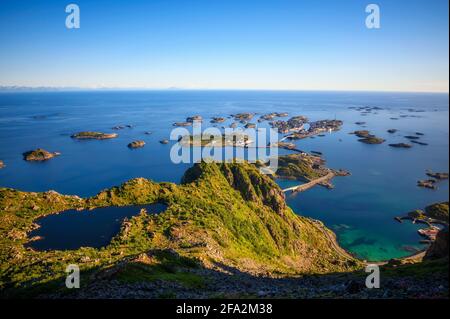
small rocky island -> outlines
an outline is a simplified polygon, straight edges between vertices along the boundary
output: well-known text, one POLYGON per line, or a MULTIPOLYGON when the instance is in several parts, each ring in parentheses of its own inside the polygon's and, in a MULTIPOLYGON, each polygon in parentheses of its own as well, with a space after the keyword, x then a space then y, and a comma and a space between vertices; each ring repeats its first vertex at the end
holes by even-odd
POLYGON ((6 166, 3 161, 0 160, 0 169, 4 168, 6 166))
POLYGON ((287 139, 294 140, 302 139, 307 138, 314 138, 315 135, 319 135, 325 132, 331 132, 340 130, 340 129, 343 124, 343 122, 339 120, 322 120, 309 123, 309 127, 307 130, 303 128, 303 124, 308 120, 302 116, 292 118, 285 124, 288 126, 281 126, 283 130, 294 131, 294 133, 286 136, 287 139), (289 123, 293 119, 295 121, 289 123))
POLYGON ((192 122, 176 122, 172 125, 174 126, 181 127, 185 127, 192 126, 192 122))
POLYGON ((202 116, 198 115, 193 115, 195 116, 191 116, 186 118, 186 122, 191 122, 189 123, 198 122, 202 122, 203 120, 202 116))
POLYGON ((428 145, 428 143, 422 142, 415 140, 411 140, 411 144, 412 143, 424 146, 428 145))
POLYGON ((230 115, 237 121, 241 121, 239 122, 243 123, 247 121, 250 121, 254 116, 254 114, 245 112, 246 113, 241 113, 230 115))
POLYGON ((270 121, 277 117, 287 117, 288 115, 288 113, 286 112, 272 112, 274 113, 270 113, 261 115, 259 119, 258 118, 258 122, 262 122, 268 120, 266 121, 270 121))
POLYGON ((381 138, 375 136, 372 136, 364 138, 357 140, 359 141, 366 144, 381 144, 385 142, 385 140, 381 138))
POLYGON ((38 149, 30 151, 23 153, 23 156, 24 160, 29 161, 45 161, 61 154, 57 152, 49 152, 43 149, 38 148, 38 149))
POLYGON ((186 135, 179 139, 179 143, 184 146, 190 146, 199 147, 203 146, 212 147, 224 147, 228 146, 239 147, 247 147, 253 142, 247 134, 239 132, 231 135, 224 135, 226 134, 218 135, 209 135, 205 134, 192 136, 193 135, 186 135))
POLYGON ((392 143, 394 144, 389 144, 390 147, 399 148, 411 148, 412 146, 412 145, 405 143, 392 143))
POLYGON ((442 173, 437 172, 434 172, 430 170, 427 170, 426 173, 426 175, 435 179, 440 180, 444 180, 449 178, 449 173, 445 173, 441 172, 442 173))
POLYGON ((128 147, 132 149, 140 148, 144 147, 146 143, 145 142, 141 140, 136 140, 138 141, 134 141, 128 144, 128 147))
POLYGON ((414 136, 409 135, 405 136, 404 137, 410 140, 417 140, 421 137, 417 136, 414 136))
POLYGON ((364 138, 372 135, 370 133, 368 130, 356 130, 358 131, 351 132, 348 134, 353 134, 357 136, 357 137, 364 138))
POLYGON ((438 181, 440 181, 445 180, 449 178, 449 174, 447 173, 440 173, 434 172, 430 170, 426 170, 426 175, 431 179, 419 180, 417 183, 418 186, 421 187, 432 189, 434 190, 437 189, 437 185, 438 181))
POLYGON ((358 130, 351 133, 359 137, 358 141, 367 144, 381 144, 385 142, 385 140, 381 138, 377 137, 366 130, 358 130))
POLYGON ((127 128, 131 128, 134 126, 130 125, 118 125, 111 128, 114 130, 121 130, 127 128))
POLYGON ((420 187, 436 190, 437 188, 436 184, 436 180, 432 179, 429 179, 425 180, 420 180, 417 182, 417 186, 420 187))
MULTIPOLYGON (((187 127, 192 126, 194 122, 203 122, 203 117, 199 115, 196 115, 187 117, 184 122, 177 122, 173 123, 173 126, 180 127, 187 127)), ((213 121, 210 122, 213 123, 213 121)))
POLYGON ((226 119, 223 117, 213 117, 210 122, 211 123, 221 123, 225 122, 226 119))
POLYGON ((72 135, 71 137, 77 139, 95 139, 97 140, 110 139, 118 137, 118 134, 114 133, 105 133, 89 131, 83 131, 85 132, 80 132, 72 135))

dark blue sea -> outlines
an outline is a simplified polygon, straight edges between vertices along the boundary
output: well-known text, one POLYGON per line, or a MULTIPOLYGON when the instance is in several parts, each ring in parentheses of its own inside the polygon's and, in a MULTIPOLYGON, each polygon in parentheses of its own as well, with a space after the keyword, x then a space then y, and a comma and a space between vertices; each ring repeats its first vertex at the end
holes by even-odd
POLYGON ((448 94, 333 92, 209 91, 106 91, 33 92, 6 92, 0 94, 0 158, 7 166, 0 170, 0 186, 29 191, 46 191, 52 189, 64 194, 91 196, 103 189, 120 184, 134 177, 143 177, 159 181, 179 182, 181 177, 190 164, 172 164, 169 155, 172 144, 162 145, 159 140, 169 137, 173 122, 184 121, 187 116, 200 114, 209 122, 211 116, 226 116, 240 112, 287 112, 291 115, 305 115, 312 120, 336 118, 345 121, 342 130, 325 136, 296 141, 298 148, 307 151, 315 150, 323 153, 329 167, 350 170, 351 176, 334 178, 335 189, 329 190, 319 186, 288 198, 288 203, 296 213, 318 219, 336 232, 341 245, 359 257, 371 260, 382 260, 410 255, 417 249, 423 248, 417 230, 420 226, 406 222, 402 224, 394 221, 393 217, 438 201, 448 201, 448 181, 439 182, 437 191, 416 187, 417 180, 426 178, 425 171, 449 172, 449 105, 448 94), (25 162, 21 153, 36 148, 60 152, 60 156, 42 163, 25 162), (79 141, 70 137, 74 132, 86 131, 117 132, 118 138, 109 140, 79 141), (388 141, 380 145, 368 145, 358 142, 356 136, 347 133, 357 129, 366 129, 388 141), (407 142, 404 136, 422 132, 420 140, 428 146, 414 144, 411 149, 389 148, 388 143, 407 142), (133 140, 144 140, 146 144, 144 148, 131 150, 126 145, 133 140), (363 106, 383 108, 367 114, 351 108, 363 106), (117 131, 111 129, 118 125, 132 125, 132 127, 117 131), (398 133, 390 134, 386 131, 391 128, 398 129, 398 133), (354 123, 360 121, 366 122, 365 127, 354 123))

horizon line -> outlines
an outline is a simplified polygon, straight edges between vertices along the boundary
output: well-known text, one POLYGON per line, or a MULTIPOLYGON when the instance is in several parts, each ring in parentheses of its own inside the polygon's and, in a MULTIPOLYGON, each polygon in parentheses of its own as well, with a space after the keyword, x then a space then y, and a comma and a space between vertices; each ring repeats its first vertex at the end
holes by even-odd
POLYGON ((450 90, 444 91, 430 91, 422 90, 418 91, 398 90, 388 90, 366 89, 286 89, 256 88, 194 88, 172 87, 166 87, 162 88, 154 87, 95 87, 61 86, 44 86, 46 85, 34 86, 8 85, 0 85, 0 92, 15 91, 58 91, 62 92, 67 91, 257 91, 290 92, 346 92, 389 93, 407 93, 450 94, 450 90))

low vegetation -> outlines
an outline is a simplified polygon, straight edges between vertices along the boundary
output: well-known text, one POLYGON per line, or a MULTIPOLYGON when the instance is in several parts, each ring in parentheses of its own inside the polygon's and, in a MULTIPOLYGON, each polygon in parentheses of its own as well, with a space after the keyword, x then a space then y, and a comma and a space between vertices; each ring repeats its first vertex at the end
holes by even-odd
POLYGON ((430 205, 425 208, 425 213, 428 217, 439 220, 449 222, 449 202, 443 202, 441 203, 437 203, 430 205))
POLYGON ((123 280, 134 280, 143 271, 147 273, 141 280, 161 278, 193 284, 201 284, 187 269, 198 264, 206 268, 229 267, 250 274, 270 276, 293 276, 304 274, 350 271, 362 267, 359 261, 335 249, 330 242, 335 236, 319 222, 296 215, 285 203, 283 194, 275 182, 268 177, 260 174, 257 168, 249 164, 230 164, 201 163, 188 170, 183 179, 183 184, 157 183, 141 178, 131 180, 123 185, 106 190, 91 198, 83 199, 76 196, 65 196, 52 191, 43 193, 30 193, 4 188, 0 189, 0 288, 4 296, 33 295, 43 293, 56 292, 64 286, 65 267, 69 264, 78 264, 88 280, 108 275, 123 280), (81 209, 117 205, 145 204, 162 202, 168 205, 167 211, 154 215, 143 212, 124 223, 120 232, 107 247, 99 249, 86 247, 71 251, 35 251, 26 247, 28 240, 27 233, 35 227, 34 222, 36 218, 70 209, 81 209), (161 254, 155 255, 154 251, 168 251, 181 260, 182 264, 161 260, 161 254), (134 265, 142 254, 148 257, 143 267, 134 265))
POLYGON ((328 174, 328 170, 323 166, 325 162, 320 157, 303 153, 301 154, 291 154, 283 156, 279 156, 278 163, 278 169, 275 175, 279 178, 297 180, 302 181, 309 181, 320 177, 328 174))

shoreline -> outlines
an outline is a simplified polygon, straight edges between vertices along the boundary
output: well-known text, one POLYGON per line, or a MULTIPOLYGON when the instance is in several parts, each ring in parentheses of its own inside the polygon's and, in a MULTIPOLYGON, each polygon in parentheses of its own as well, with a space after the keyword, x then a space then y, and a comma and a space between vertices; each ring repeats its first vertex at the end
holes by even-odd
POLYGON ((325 226, 325 225, 322 221, 308 217, 320 230, 321 230, 325 237, 330 241, 333 246, 333 248, 337 253, 343 257, 350 259, 356 259, 362 263, 366 265, 373 264, 380 265, 387 265, 391 260, 406 261, 419 262, 424 258, 425 254, 429 247, 426 248, 413 253, 413 254, 403 257, 397 258, 393 258, 385 260, 377 261, 373 261, 362 259, 350 251, 341 246, 339 243, 337 234, 331 229, 325 226), (327 231, 327 230, 333 234, 331 237, 327 231))

